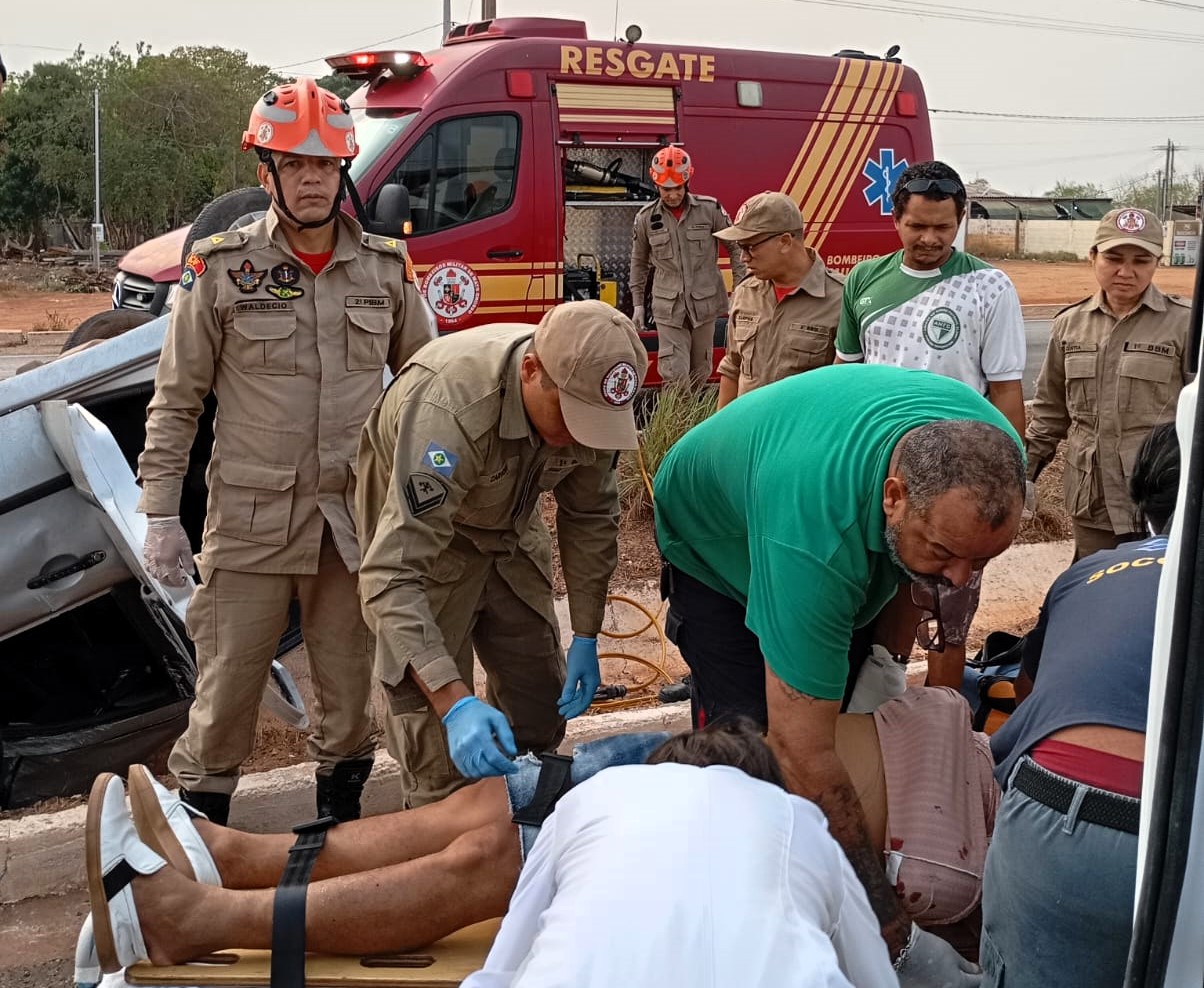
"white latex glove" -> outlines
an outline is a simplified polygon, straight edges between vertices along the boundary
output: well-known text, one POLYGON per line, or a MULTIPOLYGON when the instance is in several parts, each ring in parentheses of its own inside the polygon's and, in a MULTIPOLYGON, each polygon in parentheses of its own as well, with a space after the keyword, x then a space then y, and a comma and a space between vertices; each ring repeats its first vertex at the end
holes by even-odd
POLYGON ((874 644, 861 669, 847 708, 848 713, 872 713, 883 703, 904 693, 907 687, 906 676, 907 664, 898 662, 885 646, 874 644))
POLYGON ((645 307, 642 305, 637 305, 633 307, 632 320, 636 327, 637 331, 643 331, 646 325, 645 316, 645 307))
POLYGON ((1025 496, 1021 519, 1023 521, 1028 521, 1034 516, 1037 508, 1037 493, 1035 484, 1032 480, 1027 480, 1025 486, 1025 496))
POLYGON ((913 924, 911 941, 905 958, 897 970, 900 988, 979 988, 983 976, 979 967, 960 956, 949 943, 937 936, 921 929, 913 924))
POLYGON ((190 542, 178 516, 148 517, 146 538, 144 543, 143 558, 147 569, 154 578, 166 586, 182 587, 187 584, 189 575, 196 572, 190 542))

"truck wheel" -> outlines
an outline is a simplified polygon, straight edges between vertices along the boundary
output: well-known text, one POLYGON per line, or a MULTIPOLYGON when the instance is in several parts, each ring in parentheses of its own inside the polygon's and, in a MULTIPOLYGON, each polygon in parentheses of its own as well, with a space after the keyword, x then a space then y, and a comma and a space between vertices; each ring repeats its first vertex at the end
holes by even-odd
POLYGON ((108 340, 118 336, 157 317, 152 314, 144 311, 125 309, 112 309, 97 314, 81 322, 69 335, 62 346, 60 352, 65 352, 86 342, 97 340, 108 340))
POLYGON ((181 267, 185 265, 193 244, 198 240, 226 230, 236 229, 258 219, 269 207, 271 199, 262 188, 243 188, 226 193, 207 204, 196 217, 186 237, 181 257, 181 267))

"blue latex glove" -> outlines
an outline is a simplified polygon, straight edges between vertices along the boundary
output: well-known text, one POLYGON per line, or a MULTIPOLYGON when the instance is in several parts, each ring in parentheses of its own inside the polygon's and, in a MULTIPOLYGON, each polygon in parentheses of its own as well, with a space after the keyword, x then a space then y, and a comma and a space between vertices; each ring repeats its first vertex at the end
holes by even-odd
POLYGON ((564 690, 558 701, 558 708, 561 715, 567 719, 575 718, 588 709, 600 684, 597 639, 574 635, 567 656, 567 672, 564 690))
POLYGON ((473 696, 458 700, 442 719, 446 728, 451 756, 458 771, 467 778, 479 778, 510 774, 518 770, 512 760, 517 754, 516 743, 510 726, 502 713, 473 696))

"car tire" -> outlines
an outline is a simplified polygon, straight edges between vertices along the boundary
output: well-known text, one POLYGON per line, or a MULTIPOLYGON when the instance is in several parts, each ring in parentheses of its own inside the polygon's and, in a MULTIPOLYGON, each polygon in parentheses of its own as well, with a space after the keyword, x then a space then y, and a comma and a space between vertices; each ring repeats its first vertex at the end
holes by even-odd
POLYGON ((235 229, 251 222, 268 209, 271 201, 266 191, 261 188, 242 188, 223 194, 206 205, 196 217, 185 240, 180 265, 184 266, 195 242, 226 230, 235 229))
POLYGON ((65 352, 89 341, 112 339, 155 318, 154 314, 144 311, 125 309, 112 309, 97 314, 83 321, 68 335, 59 352, 65 352))

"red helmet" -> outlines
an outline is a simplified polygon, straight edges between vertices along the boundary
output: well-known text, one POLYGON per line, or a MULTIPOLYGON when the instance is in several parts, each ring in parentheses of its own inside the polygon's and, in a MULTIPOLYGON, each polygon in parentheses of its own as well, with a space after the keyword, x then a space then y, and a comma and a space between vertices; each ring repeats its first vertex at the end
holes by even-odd
POLYGON ((253 108, 242 141, 242 151, 252 148, 318 157, 354 158, 358 153, 353 121, 346 102, 327 90, 320 88, 312 78, 300 77, 294 82, 275 87, 259 99, 253 108))
POLYGON ((653 158, 649 173, 654 183, 661 188, 676 188, 686 185, 695 171, 690 157, 684 148, 674 146, 661 148, 653 158))

